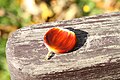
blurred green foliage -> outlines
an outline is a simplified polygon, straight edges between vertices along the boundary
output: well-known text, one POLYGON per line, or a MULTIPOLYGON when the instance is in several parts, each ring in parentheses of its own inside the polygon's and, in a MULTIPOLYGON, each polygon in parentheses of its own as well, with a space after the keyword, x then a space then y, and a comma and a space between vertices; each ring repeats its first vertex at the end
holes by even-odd
POLYGON ((5 55, 5 48, 7 39, 1 38, 0 39, 0 80, 10 80, 10 78, 7 65, 5 55))
MULTIPOLYGON (((2 26, 6 27, 4 26, 8 26, 8 25, 21 27, 22 25, 19 20, 20 18, 20 16, 19 16, 21 12, 20 7, 16 4, 15 0, 0 0, 0 9, 4 10, 5 12, 6 13, 2 16, 0 16, 0 28, 2 26)), ((0 80, 10 80, 10 75, 8 69, 8 67, 6 59, 5 50, 7 39, 7 38, 2 37, 2 33, 5 31, 0 31, 0 80)))
MULTIPOLYGON (((6 61, 5 49, 7 40, 7 36, 6 38, 5 35, 8 34, 14 30, 10 28, 20 28, 27 25, 27 24, 36 23, 40 23, 50 21, 46 19, 50 19, 54 21, 57 20, 62 19, 60 20, 65 19, 65 15, 62 15, 65 14, 69 15, 71 18, 71 10, 69 9, 72 4, 77 4, 72 6, 74 6, 73 10, 76 10, 76 6, 77 7, 77 11, 76 12, 74 16, 73 14, 72 18, 73 18, 77 17, 75 15, 84 16, 92 15, 97 14, 103 13, 105 11, 118 11, 120 8, 120 0, 109 0, 113 2, 109 3, 110 5, 105 6, 104 3, 106 4, 106 2, 103 2, 108 0, 96 0, 100 2, 95 2, 95 0, 62 0, 64 1, 62 3, 61 0, 34 0, 37 2, 36 5, 36 6, 34 6, 31 4, 34 8, 36 11, 35 7, 38 6, 40 6, 37 8, 44 8, 39 10, 42 10, 39 12, 43 12, 44 13, 40 13, 37 16, 32 13, 32 14, 24 11, 27 9, 21 9, 21 5, 19 4, 24 4, 22 3, 26 0, 0 0, 0 80, 10 80, 10 77, 6 61), (114 3, 114 4, 112 7, 111 4, 114 3), (60 5, 59 4, 59 3, 63 5, 62 6, 60 5), (42 2, 40 1, 44 1, 44 3, 42 2), (28 13, 27 14, 27 15, 24 14, 28 13), (9 28, 7 27, 8 25, 9 27, 9 28), (57 11, 60 10, 62 11, 57 11), (51 7, 50 5, 51 3, 51 7), (62 12, 63 14, 61 14, 62 12), (45 21, 44 19, 45 17, 45 21), (49 2, 46 2, 47 1, 49 2), (56 9, 53 9, 54 8, 56 9)), ((73 12, 75 12, 76 11, 72 11, 73 12)))
POLYGON ((103 13, 103 9, 102 11, 101 9, 96 7, 96 3, 91 0, 76 0, 76 2, 80 10, 82 16, 86 16, 91 15, 103 13), (89 9, 89 11, 84 11, 84 9, 83 9, 85 5, 87 5, 89 9))
POLYGON ((19 7, 17 6, 19 5, 16 5, 14 0, 0 0, 0 7, 4 9, 5 11, 5 15, 1 17, 0 18, 0 25, 14 25, 21 26, 21 25, 18 20, 19 18, 18 14, 20 11, 19 7))
POLYGON ((94 1, 90 0, 76 0, 76 2, 78 5, 80 9, 82 16, 86 16, 91 15, 103 13, 103 11, 99 8, 96 7, 96 3, 94 1), (86 6, 84 5, 88 6, 89 10, 88 11, 84 11, 83 7, 86 6))
POLYGON ((0 25, 10 25, 17 26, 19 28, 23 26, 24 26, 24 24, 29 22, 30 20, 30 16, 29 19, 26 20, 26 19, 21 16, 23 14, 21 8, 20 10, 20 5, 18 4, 16 0, 0 0, 0 8, 5 10, 5 15, 0 17, 0 25))

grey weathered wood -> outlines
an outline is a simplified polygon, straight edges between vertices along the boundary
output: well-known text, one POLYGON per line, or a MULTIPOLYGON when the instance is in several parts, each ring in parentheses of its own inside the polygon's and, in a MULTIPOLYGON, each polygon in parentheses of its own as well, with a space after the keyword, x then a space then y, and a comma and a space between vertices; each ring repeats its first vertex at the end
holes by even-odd
POLYGON ((12 80, 109 80, 120 79, 120 12, 115 12, 117 13, 112 13, 94 16, 89 17, 85 17, 71 20, 63 21, 51 22, 53 23, 38 24, 32 25, 28 27, 25 27, 14 32, 8 40, 7 45, 6 51, 7 59, 9 66, 11 77, 12 80), (59 27, 68 28, 72 30, 76 33, 78 40, 78 42, 74 50, 66 54, 58 55, 56 55, 49 60, 48 61, 44 60, 44 58, 47 53, 47 49, 43 43, 43 37, 46 31, 53 27, 59 27))

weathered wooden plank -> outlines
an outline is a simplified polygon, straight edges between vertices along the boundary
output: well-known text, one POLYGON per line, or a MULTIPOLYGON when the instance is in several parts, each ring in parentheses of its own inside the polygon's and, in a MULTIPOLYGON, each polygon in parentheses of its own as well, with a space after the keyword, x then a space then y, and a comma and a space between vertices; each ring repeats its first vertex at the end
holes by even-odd
POLYGON ((6 50, 7 60, 8 62, 12 80, 107 80, 120 79, 120 12, 116 12, 116 13, 105 14, 96 16, 86 17, 70 20, 64 21, 60 21, 48 23, 31 25, 31 26, 20 29, 13 33, 9 39, 8 40, 6 50), (60 27, 69 29, 75 32, 78 40, 77 44, 74 50, 66 54, 58 55, 56 55, 51 59, 47 61, 44 58, 48 51, 43 42, 43 37, 47 30, 48 30, 53 27, 60 27))

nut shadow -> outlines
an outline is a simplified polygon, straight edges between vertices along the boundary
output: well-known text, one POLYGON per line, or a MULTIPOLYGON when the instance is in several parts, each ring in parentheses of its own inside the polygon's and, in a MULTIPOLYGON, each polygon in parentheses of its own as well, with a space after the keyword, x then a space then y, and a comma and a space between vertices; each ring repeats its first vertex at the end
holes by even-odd
POLYGON ((85 43, 87 39, 88 35, 88 33, 84 31, 78 29, 74 29, 70 27, 67 27, 69 28, 65 28, 67 29, 74 32, 77 38, 77 42, 73 50, 69 51, 70 52, 76 51, 77 50, 82 47, 85 43))

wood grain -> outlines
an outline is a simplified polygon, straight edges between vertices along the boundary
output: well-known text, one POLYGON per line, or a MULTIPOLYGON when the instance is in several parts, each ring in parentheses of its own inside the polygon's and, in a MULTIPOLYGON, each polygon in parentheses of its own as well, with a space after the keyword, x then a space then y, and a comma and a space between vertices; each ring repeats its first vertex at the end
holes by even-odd
POLYGON ((120 12, 117 12, 113 13, 105 14, 93 16, 74 19, 73 20, 61 21, 52 22, 48 23, 31 25, 27 27, 22 28, 13 33, 9 38, 7 44, 6 51, 7 59, 12 80, 111 80, 120 79, 120 12), (60 55, 56 55, 49 60, 48 61, 44 59, 44 58, 48 51, 43 42, 43 37, 46 32, 53 27, 59 27, 66 28, 70 30, 74 31, 77 37, 77 44, 75 48, 71 52, 64 54, 60 55))

